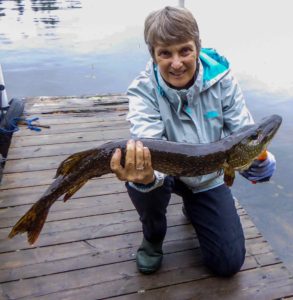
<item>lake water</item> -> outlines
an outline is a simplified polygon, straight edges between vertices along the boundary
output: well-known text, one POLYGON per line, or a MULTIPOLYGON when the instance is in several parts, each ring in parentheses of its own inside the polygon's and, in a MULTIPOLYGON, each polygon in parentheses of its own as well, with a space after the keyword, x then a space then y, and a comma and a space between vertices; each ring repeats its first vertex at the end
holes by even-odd
MULTIPOLYGON (((8 94, 12 96, 75 95, 115 92, 124 92, 129 83, 138 72, 143 69, 149 56, 143 41, 143 22, 149 12, 167 5, 177 5, 178 0, 150 0, 146 1, 128 0, 119 1, 115 0, 20 0, 16 1, 0 0, 0 62, 4 70, 8 94)), ((240 1, 226 0, 207 2, 208 1, 186 0, 186 7, 190 9, 198 20, 203 46, 215 48, 229 58, 234 72, 241 81, 245 89, 265 90, 293 96, 293 79, 291 72, 293 65, 292 55, 293 51, 293 19, 291 15, 292 0, 282 0, 282 6, 276 1, 254 0, 240 1)))
MULTIPOLYGON (((61 95, 89 95, 103 93, 123 93, 131 81, 144 67, 149 58, 142 36, 144 19, 149 12, 166 5, 176 5, 178 1, 149 0, 145 1, 83 0, 28 0, 8 1, 0 0, 0 62, 2 66, 7 90, 9 98, 14 97, 61 95)), ((278 2, 260 0, 256 2, 251 0, 243 1, 221 0, 223 1, 186 1, 186 5, 198 19, 204 46, 215 47, 228 56, 232 63, 232 67, 242 85, 248 106, 256 120, 273 113, 282 114, 284 122, 270 149, 277 157, 277 170, 270 183, 253 185, 238 176, 233 191, 254 221, 260 230, 293 273, 293 189, 292 185, 293 171, 293 123, 292 119, 293 107, 293 78, 291 74, 293 67, 292 55, 293 51, 292 39, 293 21, 290 1, 283 0, 281 6, 278 2)))
POLYGON ((76 95, 115 92, 124 92, 130 81, 145 65, 148 55, 144 46, 140 30, 135 28, 130 25, 127 29, 111 17, 109 5, 104 7, 104 1, 81 1, 77 0, 59 1, 30 1, 0 1, 0 26, 1 30, 0 39, 1 48, 0 59, 4 73, 8 93, 16 97, 47 95, 76 95), (107 21, 103 15, 108 15, 109 19, 107 21))

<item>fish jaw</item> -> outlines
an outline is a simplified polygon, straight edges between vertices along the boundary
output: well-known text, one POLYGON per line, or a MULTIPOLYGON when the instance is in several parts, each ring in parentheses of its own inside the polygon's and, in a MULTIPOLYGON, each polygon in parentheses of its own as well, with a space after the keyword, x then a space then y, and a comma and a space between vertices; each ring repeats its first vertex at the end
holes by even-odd
POLYGON ((258 129, 260 133, 259 134, 259 142, 265 145, 268 145, 271 141, 279 129, 281 125, 282 121, 282 117, 278 115, 272 115, 272 116, 265 118, 261 121, 258 129))

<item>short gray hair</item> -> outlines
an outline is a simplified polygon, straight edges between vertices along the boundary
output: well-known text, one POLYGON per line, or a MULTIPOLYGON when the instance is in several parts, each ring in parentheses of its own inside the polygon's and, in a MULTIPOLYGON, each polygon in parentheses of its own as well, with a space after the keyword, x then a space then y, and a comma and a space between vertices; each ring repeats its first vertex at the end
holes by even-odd
POLYGON ((145 21, 144 34, 144 38, 147 45, 151 54, 154 58, 154 47, 161 43, 168 45, 179 43, 183 43, 193 39, 195 43, 198 54, 201 48, 201 43, 200 39, 198 26, 196 21, 194 17, 190 11, 184 8, 180 8, 168 6, 164 8, 153 12, 149 14, 145 21))

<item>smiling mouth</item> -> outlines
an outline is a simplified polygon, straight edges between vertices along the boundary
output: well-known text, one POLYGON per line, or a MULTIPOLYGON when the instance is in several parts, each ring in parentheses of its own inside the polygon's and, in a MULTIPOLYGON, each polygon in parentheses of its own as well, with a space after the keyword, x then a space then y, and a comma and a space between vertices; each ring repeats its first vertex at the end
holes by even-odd
POLYGON ((184 71, 178 72, 170 72, 171 75, 177 78, 178 78, 184 75, 185 73, 185 69, 184 71))

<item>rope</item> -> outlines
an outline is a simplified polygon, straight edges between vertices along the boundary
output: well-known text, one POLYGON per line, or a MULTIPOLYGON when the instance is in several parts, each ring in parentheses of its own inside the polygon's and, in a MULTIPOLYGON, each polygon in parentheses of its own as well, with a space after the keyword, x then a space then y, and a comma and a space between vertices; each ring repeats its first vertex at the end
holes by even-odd
POLYGON ((31 130, 33 130, 39 132, 41 131, 41 128, 39 128, 39 125, 33 125, 32 123, 40 119, 38 118, 40 117, 36 117, 31 119, 19 118, 15 118, 16 120, 22 124, 27 125, 27 128, 31 130))
POLYGON ((40 118, 36 117, 31 119, 19 118, 13 118, 10 122, 9 120, 8 126, 5 127, 7 128, 0 128, 0 133, 8 134, 13 133, 19 130, 19 128, 17 124, 20 123, 26 125, 28 129, 33 130, 37 132, 41 131, 41 127, 40 129, 38 125, 35 125, 31 124, 39 119, 40 118))

